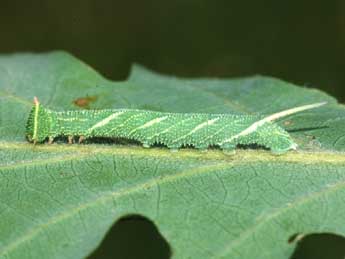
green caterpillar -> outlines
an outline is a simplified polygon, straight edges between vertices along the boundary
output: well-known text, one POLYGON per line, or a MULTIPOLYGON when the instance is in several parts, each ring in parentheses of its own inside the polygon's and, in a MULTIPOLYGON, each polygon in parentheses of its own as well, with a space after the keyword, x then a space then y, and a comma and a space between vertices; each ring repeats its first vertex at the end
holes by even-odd
POLYGON ((247 145, 254 144, 268 148, 275 153, 283 153, 291 149, 296 149, 297 145, 285 130, 272 121, 298 112, 322 106, 325 102, 310 104, 282 111, 268 116, 252 115, 214 114, 192 113, 171 113, 132 109, 81 110, 57 112, 43 107, 35 97, 34 104, 27 122, 26 133, 27 139, 32 142, 43 142, 48 138, 50 144, 57 136, 68 136, 68 141, 72 144, 74 136, 79 136, 79 143, 88 138, 96 137, 115 138, 122 138, 141 142, 145 148, 157 144, 163 144, 172 149, 177 149, 183 146, 192 146, 198 149, 206 149, 211 146, 217 146, 226 151, 234 150, 238 144, 247 145))

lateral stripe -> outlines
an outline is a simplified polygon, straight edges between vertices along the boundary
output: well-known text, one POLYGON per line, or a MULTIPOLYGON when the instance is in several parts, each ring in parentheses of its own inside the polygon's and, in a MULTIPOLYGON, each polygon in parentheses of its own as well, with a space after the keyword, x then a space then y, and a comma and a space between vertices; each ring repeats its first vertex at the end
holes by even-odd
POLYGON ((218 118, 215 118, 202 123, 198 125, 188 133, 174 140, 173 143, 188 136, 205 127, 206 126, 214 124, 215 122, 219 120, 219 116, 218 118))
POLYGON ((90 128, 87 130, 90 131, 90 132, 95 129, 106 125, 112 120, 116 118, 125 112, 123 111, 119 112, 117 112, 112 114, 104 119, 100 121, 90 128))
POLYGON ((263 124, 267 122, 266 120, 261 120, 252 124, 248 127, 239 133, 224 140, 223 142, 222 142, 218 144, 221 145, 224 143, 231 142, 233 140, 242 136, 244 136, 256 131, 258 127, 263 125, 263 124))
POLYGON ((154 137, 161 135, 161 134, 169 132, 170 130, 183 122, 190 120, 192 118, 188 118, 186 119, 182 119, 184 120, 177 122, 179 123, 174 124, 159 132, 154 134, 154 135, 149 136, 147 139, 152 139, 154 137))
POLYGON ((149 121, 143 125, 140 126, 134 129, 128 133, 129 135, 133 133, 139 129, 141 129, 149 127, 162 121, 168 118, 168 116, 164 116, 164 117, 155 118, 155 119, 149 121))

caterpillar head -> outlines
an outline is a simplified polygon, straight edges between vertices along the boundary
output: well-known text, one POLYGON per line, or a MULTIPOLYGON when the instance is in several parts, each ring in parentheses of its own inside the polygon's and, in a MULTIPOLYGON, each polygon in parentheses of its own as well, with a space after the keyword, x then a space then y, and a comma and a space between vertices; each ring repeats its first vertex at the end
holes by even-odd
POLYGON ((49 110, 46 109, 42 106, 40 104, 37 98, 35 96, 34 99, 34 105, 31 110, 27 123, 26 128, 26 135, 28 140, 35 143, 38 142, 42 142, 49 136, 51 123, 52 119, 49 110))

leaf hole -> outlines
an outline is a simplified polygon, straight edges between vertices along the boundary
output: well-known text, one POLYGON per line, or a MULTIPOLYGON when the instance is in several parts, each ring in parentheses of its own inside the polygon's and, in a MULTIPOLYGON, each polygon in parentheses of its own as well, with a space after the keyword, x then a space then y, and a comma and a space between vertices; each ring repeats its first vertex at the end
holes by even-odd
POLYGON ((290 243, 298 242, 296 248, 290 259, 345 259, 345 238, 339 235, 328 233, 315 234, 305 235, 305 236, 299 233, 296 233, 289 238, 288 241, 290 243))
POLYGON ((107 259, 113 258, 132 259, 142 258, 163 259, 167 259, 171 257, 171 250, 169 245, 166 240, 162 237, 154 223, 146 218, 139 215, 131 215, 120 219, 114 224, 105 237, 100 245, 87 259, 100 259, 98 258, 107 259))

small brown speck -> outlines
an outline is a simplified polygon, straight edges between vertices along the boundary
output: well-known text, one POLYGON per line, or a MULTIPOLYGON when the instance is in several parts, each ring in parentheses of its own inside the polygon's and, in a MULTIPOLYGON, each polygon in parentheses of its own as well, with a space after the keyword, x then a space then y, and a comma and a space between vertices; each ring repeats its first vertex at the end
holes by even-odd
POLYGON ((93 102, 97 100, 97 97, 95 96, 89 96, 80 98, 74 100, 73 103, 77 106, 83 108, 88 109, 91 102, 93 102))

